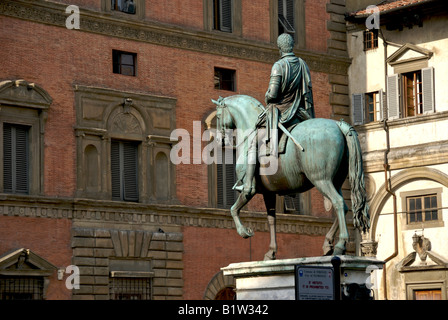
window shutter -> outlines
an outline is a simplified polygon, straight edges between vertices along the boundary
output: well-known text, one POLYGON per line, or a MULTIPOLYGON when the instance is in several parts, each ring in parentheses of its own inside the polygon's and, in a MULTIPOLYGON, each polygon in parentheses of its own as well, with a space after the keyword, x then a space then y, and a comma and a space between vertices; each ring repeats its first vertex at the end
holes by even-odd
POLYGON ((388 76, 387 81, 387 115, 389 120, 391 120, 399 118, 400 117, 399 90, 399 81, 398 74, 395 74, 391 76, 388 76))
POLYGON ((3 166, 4 192, 13 192, 13 155, 12 132, 12 126, 5 123, 3 129, 3 153, 4 153, 3 166))
POLYGON ((278 15, 279 21, 283 28, 285 32, 293 33, 295 32, 294 25, 294 0, 278 0, 278 15))
POLYGON ((285 17, 290 25, 290 26, 294 27, 294 0, 286 0, 286 15, 285 17))
POLYGON ((219 11, 220 17, 220 30, 224 32, 232 32, 232 0, 221 0, 220 3, 220 13, 219 11))
POLYGON ((138 158, 137 160, 138 152, 137 153, 138 147, 135 143, 127 142, 123 142, 123 200, 128 201, 139 201, 138 190, 138 158))
MULTIPOLYGON (((226 207, 230 207, 231 206, 235 203, 236 197, 235 191, 232 189, 235 183, 235 161, 231 160, 233 161, 226 161, 225 168, 225 191, 226 203, 226 207)), ((232 158, 234 155, 234 153, 232 153, 232 158)))
POLYGON ((364 118, 364 94, 354 94, 352 95, 353 115, 353 121, 354 125, 358 125, 363 124, 364 118))
POLYGON ((3 160, 4 188, 4 192, 28 194, 29 169, 28 146, 28 134, 29 128, 24 126, 17 125, 12 125, 4 123, 3 132, 3 148, 4 156, 3 160))
POLYGON ((115 200, 122 200, 121 197, 121 176, 120 171, 121 173, 120 164, 120 146, 119 142, 115 141, 111 141, 111 169, 112 199, 115 200))
POLYGON ((138 188, 138 147, 136 143, 128 142, 112 141, 111 146, 111 166, 112 200, 139 201, 138 188))
POLYGON ((217 163, 217 206, 221 208, 228 208, 234 204, 236 200, 236 192, 232 189, 236 181, 236 175, 235 170, 236 164, 235 155, 235 151, 231 151, 224 149, 218 150, 218 155, 219 159, 222 159, 222 164, 217 163))
POLYGON ((15 129, 16 157, 15 162, 16 160, 16 175, 15 188, 17 193, 28 193, 28 165, 29 161, 28 156, 28 128, 21 126, 16 126, 15 129))
POLYGON ((377 96, 379 101, 378 106, 379 104, 379 110, 375 111, 377 112, 377 121, 382 121, 384 118, 384 91, 381 89, 380 89, 377 96))
POLYGON ((219 208, 223 208, 224 206, 224 187, 223 172, 223 168, 224 164, 217 163, 216 167, 217 171, 217 178, 216 182, 217 192, 217 205, 219 208))
POLYGON ((423 113, 428 113, 435 112, 434 93, 434 68, 432 67, 428 67, 430 68, 426 68, 422 69, 422 79, 423 93, 422 91, 423 99, 423 113))

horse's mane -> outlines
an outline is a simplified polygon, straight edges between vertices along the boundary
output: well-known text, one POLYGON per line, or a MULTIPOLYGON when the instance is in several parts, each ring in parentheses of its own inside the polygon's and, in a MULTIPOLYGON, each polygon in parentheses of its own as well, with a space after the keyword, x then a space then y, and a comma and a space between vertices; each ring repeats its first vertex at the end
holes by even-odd
POLYGON ((227 97, 223 99, 226 103, 227 100, 230 100, 230 102, 233 100, 240 100, 244 101, 248 104, 252 105, 254 110, 258 111, 257 112, 257 113, 261 113, 263 109, 264 108, 258 107, 260 106, 264 107, 262 103, 256 99, 251 96, 242 94, 238 94, 240 95, 234 95, 227 97))

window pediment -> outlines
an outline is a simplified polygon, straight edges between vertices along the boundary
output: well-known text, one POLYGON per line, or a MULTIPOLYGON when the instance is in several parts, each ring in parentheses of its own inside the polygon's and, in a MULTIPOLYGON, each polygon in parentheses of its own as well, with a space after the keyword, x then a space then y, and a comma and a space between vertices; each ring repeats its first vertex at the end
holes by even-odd
POLYGON ((387 61, 392 67, 398 64, 407 63, 413 62, 421 60, 428 60, 433 56, 433 52, 419 46, 409 43, 407 43, 401 47, 388 58, 387 61))
POLYGON ((22 248, 6 254, 0 257, 0 275, 40 276, 49 276, 58 268, 43 258, 28 249, 22 248))
POLYGON ((52 99, 48 93, 43 89, 39 86, 34 83, 31 83, 24 80, 8 80, 6 81, 0 82, 0 104, 12 105, 16 106, 27 107, 38 109, 48 109, 48 108, 52 102, 52 99))

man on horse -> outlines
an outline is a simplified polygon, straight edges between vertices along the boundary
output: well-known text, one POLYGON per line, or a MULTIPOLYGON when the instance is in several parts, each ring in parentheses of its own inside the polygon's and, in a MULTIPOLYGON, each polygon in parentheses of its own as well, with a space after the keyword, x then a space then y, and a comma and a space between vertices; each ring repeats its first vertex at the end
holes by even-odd
MULTIPOLYGON (((266 126, 266 140, 269 141, 269 148, 266 155, 277 155, 278 133, 278 126, 279 122, 286 127, 298 122, 307 120, 315 117, 310 72, 308 66, 301 58, 296 57, 293 52, 294 44, 294 39, 290 34, 284 33, 278 37, 277 44, 280 51, 281 57, 272 67, 269 85, 265 97, 267 110, 254 126, 258 128, 264 125, 266 126)), ((235 187, 236 190, 245 192, 250 196, 255 193, 255 181, 254 177, 257 160, 257 135, 249 142, 245 180, 244 185, 235 187)))

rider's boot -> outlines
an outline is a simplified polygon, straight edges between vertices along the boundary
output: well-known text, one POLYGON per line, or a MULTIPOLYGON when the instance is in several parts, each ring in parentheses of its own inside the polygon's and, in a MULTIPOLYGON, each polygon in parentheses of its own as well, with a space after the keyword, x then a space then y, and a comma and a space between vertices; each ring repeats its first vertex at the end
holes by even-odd
POLYGON ((242 192, 246 194, 246 196, 253 196, 255 193, 255 178, 254 180, 255 174, 257 157, 256 138, 254 138, 248 149, 248 154, 247 159, 245 179, 243 185, 233 188, 238 191, 242 192))

